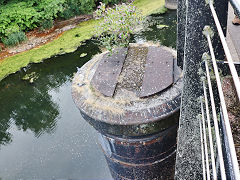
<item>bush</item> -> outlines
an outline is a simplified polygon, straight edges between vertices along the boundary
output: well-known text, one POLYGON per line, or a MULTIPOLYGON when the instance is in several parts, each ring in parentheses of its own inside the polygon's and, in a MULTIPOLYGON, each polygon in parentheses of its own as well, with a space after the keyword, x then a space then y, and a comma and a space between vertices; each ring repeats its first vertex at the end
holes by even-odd
POLYGON ((66 20, 69 19, 74 16, 74 14, 71 9, 68 8, 66 9, 61 13, 60 12, 60 17, 66 20))
POLYGON ((20 29, 24 31, 27 30, 32 29, 36 27, 39 20, 39 13, 32 7, 26 2, 19 2, 17 3, 11 0, 8 4, 0 6, 0 36, 7 36, 12 33, 17 31, 16 30, 16 29, 20 29))
MULTIPOLYGON (((22 31, 26 32, 40 26, 45 26, 47 30, 50 27, 53 20, 58 17, 61 17, 65 19, 68 19, 76 15, 88 13, 92 12, 98 2, 97 0, 0 0, 0 37, 7 37, 11 34, 15 32, 22 31)), ((114 4, 120 2, 119 0, 102 0, 107 4, 114 4)))
POLYGON ((105 8, 105 4, 101 4, 101 6, 97 9, 96 14, 99 18, 103 17, 103 21, 99 21, 101 22, 95 27, 95 35, 99 38, 100 44, 101 45, 106 48, 111 52, 116 47, 122 46, 126 46, 129 44, 130 36, 133 32, 137 26, 142 25, 142 24, 144 20, 142 15, 140 11, 136 9, 136 7, 131 4, 128 5, 124 4, 120 5, 116 5, 115 8, 111 8, 107 9, 105 8))
POLYGON ((0 37, 6 37, 10 34, 18 31, 15 29, 21 29, 22 31, 26 31, 31 30, 41 25, 42 22, 47 19, 48 20, 52 20, 57 17, 59 13, 63 11, 63 4, 67 1, 65 0, 13 0, 9 0, 7 3, 0 6, 0 37))
POLYGON ((95 6, 95 4, 94 0, 80 0, 80 10, 82 14, 88 13, 92 12, 95 6))
MULTIPOLYGON (((104 0, 101 2, 107 5, 114 5, 119 3, 120 2, 120 0, 104 0)), ((122 2, 126 2, 126 0, 121 0, 121 1, 122 2)))
POLYGON ((42 21, 46 19, 50 19, 53 20, 53 19, 58 17, 58 14, 62 12, 64 9, 64 3, 67 1, 65 0, 40 0, 35 7, 35 9, 39 12, 40 16, 39 20, 40 19, 42 21))
POLYGON ((68 19, 74 16, 78 15, 92 12, 95 6, 95 1, 93 0, 67 0, 64 6, 64 10, 60 13, 60 17, 62 17, 64 19, 68 19))
POLYGON ((27 40, 27 38, 24 32, 20 31, 20 32, 13 33, 16 34, 17 37, 19 42, 23 42, 23 41, 27 40))
POLYGON ((51 29, 53 26, 53 20, 51 19, 46 19, 42 21, 41 26, 41 30, 51 29))
POLYGON ((64 10, 60 13, 60 17, 62 17, 64 19, 69 19, 74 16, 77 15, 81 14, 80 9, 80 5, 79 0, 69 0, 65 3, 64 8, 64 10))
POLYGON ((2 38, 2 42, 3 42, 5 46, 14 46, 20 43, 21 42, 25 41, 27 38, 24 32, 20 31, 21 32, 15 32, 11 34, 7 37, 6 38, 2 38))

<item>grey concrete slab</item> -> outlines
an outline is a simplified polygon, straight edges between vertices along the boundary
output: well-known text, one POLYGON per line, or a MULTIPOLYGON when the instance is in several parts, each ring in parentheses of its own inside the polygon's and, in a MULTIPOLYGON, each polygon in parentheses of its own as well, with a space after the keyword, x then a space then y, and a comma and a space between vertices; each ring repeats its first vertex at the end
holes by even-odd
POLYGON ((115 88, 117 84, 117 80, 119 75, 121 72, 126 56, 127 52, 127 48, 122 48, 117 50, 110 56, 107 54, 106 53, 99 63, 98 67, 95 73, 91 82, 92 85, 100 92, 104 95, 110 97, 112 97, 114 94, 115 88))
POLYGON ((140 97, 144 97, 152 95, 157 93, 165 89, 171 85, 173 84, 173 79, 174 81, 173 74, 173 55, 168 52, 168 51, 158 47, 150 46, 148 49, 147 61, 146 63, 145 70, 141 91, 138 95, 140 97))

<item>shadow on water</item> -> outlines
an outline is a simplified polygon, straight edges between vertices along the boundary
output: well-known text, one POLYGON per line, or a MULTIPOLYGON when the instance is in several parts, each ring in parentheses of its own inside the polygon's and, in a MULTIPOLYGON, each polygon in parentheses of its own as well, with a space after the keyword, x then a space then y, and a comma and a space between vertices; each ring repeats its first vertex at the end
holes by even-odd
MULTIPOLYGON (((99 48, 93 40, 88 40, 74 53, 63 55, 46 60, 42 63, 36 64, 32 64, 16 73, 6 78, 0 82, 0 175, 4 178, 14 179, 18 178, 73 178, 110 179, 110 174, 103 156, 96 144, 97 134, 94 129, 87 124, 81 117, 79 112, 73 103, 71 97, 71 81, 75 72, 94 55, 100 52, 99 48), (22 79, 25 75, 35 72, 36 78, 33 83, 22 79), (84 57, 79 56, 84 53, 88 54, 84 57)), ((133 36, 132 42, 137 42, 156 41, 166 46, 176 47, 176 11, 170 11, 162 16, 152 16, 151 19, 152 24, 145 30, 133 36), (169 26, 162 29, 157 28, 157 24, 162 24, 169 26)))

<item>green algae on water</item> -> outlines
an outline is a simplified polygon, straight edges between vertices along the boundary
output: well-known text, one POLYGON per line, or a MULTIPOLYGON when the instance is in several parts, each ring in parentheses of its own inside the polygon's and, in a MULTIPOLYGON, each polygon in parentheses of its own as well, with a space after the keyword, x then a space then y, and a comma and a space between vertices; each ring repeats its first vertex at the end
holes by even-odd
POLYGON ((81 55, 80 53, 80 58, 82 58, 88 55, 86 54, 88 53, 82 53, 81 55))
POLYGON ((162 29, 170 27, 168 25, 164 25, 160 24, 160 25, 155 26, 159 29, 162 29))
POLYGON ((38 74, 37 76, 36 72, 31 72, 33 73, 27 74, 22 78, 22 80, 29 81, 31 83, 33 83, 37 78, 38 80, 38 74))

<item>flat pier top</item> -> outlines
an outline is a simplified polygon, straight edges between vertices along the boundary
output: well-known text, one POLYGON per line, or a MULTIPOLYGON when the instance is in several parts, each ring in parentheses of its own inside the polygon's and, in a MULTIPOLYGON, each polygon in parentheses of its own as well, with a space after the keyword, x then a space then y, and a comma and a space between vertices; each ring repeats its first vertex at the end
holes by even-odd
POLYGON ((142 45, 132 44, 127 48, 118 49, 111 57, 105 52, 94 57, 77 72, 73 80, 72 91, 72 95, 75 102, 80 111, 95 120, 110 124, 123 125, 135 125, 148 123, 157 121, 179 110, 182 85, 181 70, 177 66, 175 52, 169 48, 145 44, 142 45))

